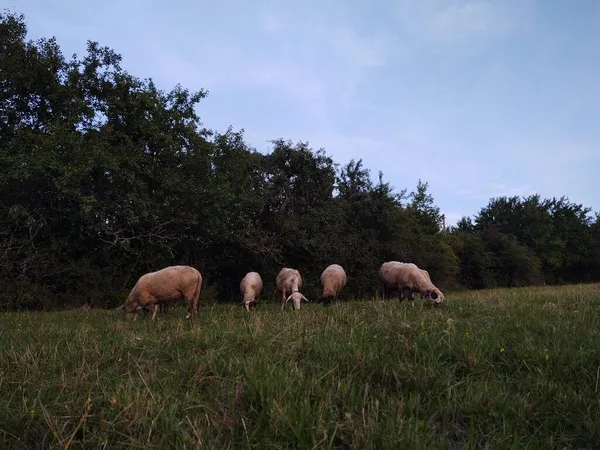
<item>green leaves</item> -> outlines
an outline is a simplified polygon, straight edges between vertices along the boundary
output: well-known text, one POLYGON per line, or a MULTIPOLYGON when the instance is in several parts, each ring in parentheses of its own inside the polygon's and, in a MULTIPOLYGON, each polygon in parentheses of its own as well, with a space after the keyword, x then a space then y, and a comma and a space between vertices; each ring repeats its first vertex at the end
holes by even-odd
MULTIPOLYGON (((527 197, 503 197, 492 199, 487 207, 481 209, 474 222, 467 218, 462 221, 454 232, 462 239, 468 239, 467 234, 481 237, 485 243, 485 253, 492 253, 493 264, 496 268, 493 276, 499 285, 519 285, 545 281, 551 283, 574 282, 591 279, 587 276, 592 268, 590 264, 591 256, 586 249, 592 248, 599 239, 590 232, 591 226, 590 209, 570 202, 565 197, 542 200, 538 194, 527 197)), ((473 279, 482 277, 472 274, 467 274, 463 268, 464 277, 473 279)), ((464 257, 474 259, 473 253, 464 257)), ((480 254, 479 259, 485 258, 480 254)))

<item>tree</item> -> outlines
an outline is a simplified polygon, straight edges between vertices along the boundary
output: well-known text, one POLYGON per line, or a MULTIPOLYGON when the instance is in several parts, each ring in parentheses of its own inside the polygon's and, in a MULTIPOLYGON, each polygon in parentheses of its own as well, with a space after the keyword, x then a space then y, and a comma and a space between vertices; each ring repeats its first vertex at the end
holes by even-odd
POLYGON ((169 93, 160 92, 151 81, 141 81, 120 69, 121 55, 88 41, 87 56, 80 60, 75 54, 69 63, 64 59, 54 39, 26 41, 26 27, 22 16, 3 14, 0 19, 1 74, 0 103, 4 112, 1 124, 4 138, 0 146, 0 162, 3 168, 0 184, 0 218, 3 232, 0 236, 0 252, 4 266, 3 276, 17 281, 19 286, 44 285, 50 299, 58 294, 88 292, 94 288, 94 267, 101 267, 105 281, 128 268, 127 273, 156 267, 174 260, 177 256, 183 226, 195 209, 181 207, 199 198, 184 189, 198 184, 179 175, 187 174, 202 178, 199 155, 206 151, 206 130, 201 129, 193 107, 206 93, 202 91, 192 94, 178 86, 169 93), (191 160, 197 165, 188 171, 191 160))
POLYGON ((411 201, 408 206, 408 210, 415 214, 417 226, 423 233, 431 235, 435 234, 440 231, 442 223, 442 217, 440 213, 439 207, 434 205, 433 198, 427 191, 429 185, 427 182, 423 182, 419 179, 417 186, 415 191, 411 192, 410 197, 411 201))

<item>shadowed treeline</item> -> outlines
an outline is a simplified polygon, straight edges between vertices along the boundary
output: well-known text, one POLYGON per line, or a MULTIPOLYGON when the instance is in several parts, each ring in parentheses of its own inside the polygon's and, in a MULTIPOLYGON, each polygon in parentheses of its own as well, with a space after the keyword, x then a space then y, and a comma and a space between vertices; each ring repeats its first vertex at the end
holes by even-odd
POLYGON ((306 283, 305 295, 316 295, 321 271, 331 263, 341 264, 349 275, 345 296, 373 295, 377 288, 376 270, 386 260, 411 261, 428 270, 434 283, 442 289, 475 288, 600 280, 600 219, 588 217, 591 210, 563 199, 519 198, 495 198, 472 219, 466 217, 453 229, 441 230, 442 217, 423 181, 412 191, 395 192, 380 174, 376 184, 358 160, 338 165, 322 150, 314 151, 305 143, 274 139, 271 153, 261 154, 245 144, 242 131, 215 132, 203 127, 195 108, 207 92, 190 92, 179 85, 167 92, 159 90, 152 81, 139 79, 120 68, 120 56, 112 50, 89 41, 85 57, 65 58, 54 39, 27 41, 25 17, 7 11, 0 16, 0 254, 0 309, 37 309, 70 306, 88 302, 95 306, 117 306, 141 274, 172 264, 189 264, 201 270, 204 280, 201 301, 235 299, 241 278, 251 269, 262 273, 266 294, 272 291, 276 274, 282 266, 299 268, 306 283))

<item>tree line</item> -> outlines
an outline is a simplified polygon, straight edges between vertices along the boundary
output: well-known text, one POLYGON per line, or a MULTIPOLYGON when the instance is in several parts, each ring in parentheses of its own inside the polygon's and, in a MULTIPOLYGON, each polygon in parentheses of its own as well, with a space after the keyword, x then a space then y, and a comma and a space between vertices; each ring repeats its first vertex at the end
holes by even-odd
POLYGON ((320 273, 330 263, 340 263, 349 275, 346 296, 373 296, 377 289, 376 272, 385 260, 411 261, 428 270, 435 284, 443 290, 600 281, 600 215, 565 198, 506 197, 494 198, 472 218, 464 217, 455 228, 442 229, 443 217, 423 181, 412 190, 395 191, 379 172, 376 182, 358 159, 339 165, 323 149, 313 150, 307 143, 275 138, 270 153, 257 152, 244 141, 243 130, 228 129, 221 132, 204 127, 195 109, 208 92, 192 92, 179 85, 168 91, 160 90, 151 79, 140 79, 123 70, 119 53, 88 40, 86 56, 66 58, 54 38, 28 40, 26 20, 22 14, 6 11, 0 15, 0 279, 0 309, 52 309, 89 303, 98 307, 118 306, 141 274, 172 264, 189 264, 199 269, 205 281, 200 302, 238 300, 239 282, 247 271, 254 270, 262 274, 268 292, 282 266, 294 267, 302 271, 306 296, 318 294, 320 273))

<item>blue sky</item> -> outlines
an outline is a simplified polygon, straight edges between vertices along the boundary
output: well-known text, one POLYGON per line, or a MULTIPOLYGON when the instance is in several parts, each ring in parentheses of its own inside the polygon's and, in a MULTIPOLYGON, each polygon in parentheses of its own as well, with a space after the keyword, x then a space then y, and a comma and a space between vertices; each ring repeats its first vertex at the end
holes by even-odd
POLYGON ((415 187, 419 178, 428 182, 435 201, 452 225, 463 215, 473 215, 494 196, 540 194, 545 197, 568 195, 569 199, 600 211, 600 13, 598 0, 559 1, 539 0, 480 0, 268 1, 233 0, 211 1, 84 1, 0 0, 0 5, 25 14, 30 38, 55 36, 65 55, 83 55, 88 38, 123 54, 123 67, 138 78, 152 77, 160 88, 169 89, 179 82, 190 90, 207 89, 210 95, 197 108, 206 127, 219 130, 244 128, 247 142, 259 150, 269 150, 268 140, 278 138, 307 141, 315 149, 323 147, 340 164, 360 157, 375 179, 379 169, 396 190, 415 187))

